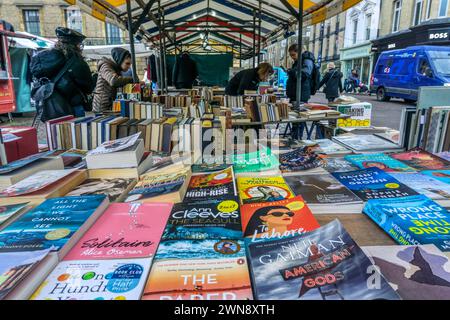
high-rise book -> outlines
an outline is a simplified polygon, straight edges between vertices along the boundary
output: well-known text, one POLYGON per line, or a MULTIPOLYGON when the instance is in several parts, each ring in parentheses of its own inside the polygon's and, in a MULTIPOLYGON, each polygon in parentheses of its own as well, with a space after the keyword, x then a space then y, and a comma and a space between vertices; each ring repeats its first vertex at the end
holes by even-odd
POLYGON ((290 176, 285 176, 284 179, 296 195, 301 195, 313 213, 361 213, 363 206, 363 202, 351 191, 337 180, 329 173, 323 174, 301 174, 290 176))
POLYGON ((383 153, 372 153, 368 154, 348 155, 343 158, 348 161, 362 169, 367 168, 376 167, 388 173, 393 172, 416 172, 416 170, 401 162, 397 160, 390 157, 390 156, 383 153))
POLYGON ((191 177, 184 199, 184 201, 194 202, 196 201, 210 199, 217 199, 229 197, 237 197, 233 168, 230 166, 223 170, 196 174, 191 177))
POLYGON ((442 251, 450 251, 450 215, 447 210, 424 195, 417 195, 393 199, 383 199, 371 200, 367 202, 364 208, 364 213, 367 215, 398 243, 404 245, 434 244, 442 251))
POLYGON ((450 263, 449 258, 434 245, 403 246, 398 245, 396 246, 373 246, 361 247, 366 254, 380 270, 383 275, 400 296, 405 300, 450 300, 450 263))
POLYGON ((353 171, 349 172, 333 173, 333 176, 362 200, 365 201, 372 199, 393 198, 403 197, 418 194, 417 192, 403 184, 391 176, 380 169, 374 167, 361 170, 353 171))
POLYGON ((294 195, 282 176, 271 176, 267 177, 261 176, 242 176, 237 178, 237 184, 241 201, 242 204, 258 202, 269 202, 282 200, 292 198, 294 195))
POLYGON ((377 299, 398 300, 399 297, 360 248, 349 235, 337 219, 322 227, 305 234, 281 239, 248 244, 248 254, 255 298, 259 300, 368 300, 377 299))
POLYGON ((64 260, 90 260, 107 259, 140 258, 153 257, 156 252, 157 248, 168 218, 172 208, 172 204, 166 203, 134 203, 130 204, 126 203, 115 203, 110 205, 102 215, 73 247, 71 251, 67 254, 64 260))
POLYGON ((253 242, 276 239, 280 239, 284 237, 294 236, 314 230, 320 226, 312 214, 310 210, 301 196, 297 196, 291 199, 277 201, 269 203, 249 203, 241 206, 241 215, 243 236, 253 242))

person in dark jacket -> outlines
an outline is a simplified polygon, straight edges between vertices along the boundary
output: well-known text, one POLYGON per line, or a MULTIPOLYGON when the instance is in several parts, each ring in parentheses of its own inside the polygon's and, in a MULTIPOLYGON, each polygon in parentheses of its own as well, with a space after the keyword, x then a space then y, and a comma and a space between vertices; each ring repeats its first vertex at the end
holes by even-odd
MULTIPOLYGON (((306 51, 305 50, 302 54, 302 62, 301 85, 301 101, 307 103, 310 98, 311 94, 311 87, 312 75, 314 67, 315 58, 312 52, 306 51)), ((294 44, 289 47, 288 51, 290 56, 294 62, 292 68, 288 70, 288 78, 286 88, 286 94, 292 103, 297 100, 296 94, 297 88, 297 83, 298 75, 297 77, 298 55, 298 44, 294 44)))
POLYGON ((272 65, 264 62, 259 64, 257 68, 243 70, 237 73, 229 82, 225 90, 226 95, 234 96, 243 95, 245 91, 256 91, 260 82, 268 81, 269 76, 274 73, 272 65))
POLYGON ((69 61, 72 63, 70 67, 55 85, 55 89, 64 97, 65 97, 71 106, 75 116, 80 117, 84 116, 85 110, 90 108, 87 97, 94 89, 94 83, 89 66, 84 59, 82 55, 82 42, 86 39, 84 35, 74 30, 62 27, 59 27, 55 30, 58 40, 53 49, 41 51, 31 59, 30 70, 33 77, 37 79, 46 78, 51 80, 57 76, 60 71, 69 61))
POLYGON ((173 71, 173 83, 177 89, 192 89, 194 82, 198 76, 198 72, 196 62, 193 60, 191 58, 187 52, 184 52, 181 57, 177 58, 173 71))
POLYGON ((343 91, 342 84, 342 80, 343 74, 336 68, 334 63, 332 62, 327 64, 327 72, 321 81, 319 85, 319 89, 325 85, 324 91, 329 102, 333 102, 343 91))

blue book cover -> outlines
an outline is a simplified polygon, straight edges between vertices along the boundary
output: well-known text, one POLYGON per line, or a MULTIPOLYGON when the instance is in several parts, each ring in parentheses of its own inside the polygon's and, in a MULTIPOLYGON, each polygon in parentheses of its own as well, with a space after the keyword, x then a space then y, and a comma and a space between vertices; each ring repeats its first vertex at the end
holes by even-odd
POLYGON ((124 117, 128 117, 130 116, 129 107, 129 101, 124 100, 120 100, 120 108, 121 116, 124 117))
POLYGON ((433 178, 446 183, 450 184, 450 170, 423 170, 425 171, 421 171, 421 173, 432 177, 433 178))
POLYGON ((253 283, 254 295, 256 300, 368 300, 377 299, 398 300, 399 297, 373 264, 346 231, 337 219, 324 226, 308 233, 286 238, 248 244, 247 251, 253 283), (372 280, 377 279, 376 284, 372 280))
POLYGON ((344 159, 357 166, 362 169, 367 168, 375 167, 380 169, 386 172, 416 172, 416 170, 401 162, 397 160, 390 157, 390 156, 383 153, 375 153, 373 154, 365 154, 345 155, 344 159))
POLYGON ((375 167, 362 170, 347 172, 336 172, 331 174, 349 189, 355 193, 361 200, 366 201, 373 199, 390 198, 405 197, 403 196, 417 195, 418 193, 409 187, 401 183, 391 176, 380 169, 375 167))
POLYGON ((79 228, 84 224, 103 202, 107 196, 104 195, 94 195, 90 196, 66 197, 49 199, 23 215, 17 220, 8 226, 0 232, 0 252, 29 251, 40 250, 52 248, 55 251, 59 251, 79 228))
POLYGON ((54 152, 52 151, 48 151, 46 152, 38 153, 9 163, 5 165, 0 165, 0 174, 7 174, 15 170, 19 169, 40 159, 44 157, 49 156, 54 152))
POLYGON ((411 196, 395 199, 386 199, 372 200, 368 201, 363 211, 367 215, 373 220, 397 242, 402 245, 434 244, 442 251, 450 251, 450 215, 448 211, 424 195, 411 196))

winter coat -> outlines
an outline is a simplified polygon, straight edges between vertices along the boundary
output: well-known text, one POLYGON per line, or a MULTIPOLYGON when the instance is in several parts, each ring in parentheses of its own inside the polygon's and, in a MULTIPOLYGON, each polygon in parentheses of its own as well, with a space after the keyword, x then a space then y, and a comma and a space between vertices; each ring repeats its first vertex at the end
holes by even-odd
POLYGON ((259 82, 260 82, 259 77, 257 72, 257 68, 252 68, 254 69, 249 69, 243 70, 237 73, 229 82, 225 90, 226 95, 234 96, 243 95, 246 90, 253 91, 257 90, 259 82))
POLYGON ((321 81, 319 85, 319 88, 325 85, 324 91, 327 99, 333 98, 337 98, 343 90, 342 85, 342 79, 343 75, 339 70, 335 69, 330 69, 325 75, 321 81))
MULTIPOLYGON (((315 59, 313 54, 308 51, 302 53, 302 59, 301 94, 301 101, 306 102, 310 99, 311 93, 311 82, 315 59)), ((288 98, 292 101, 296 101, 297 79, 297 72, 298 60, 294 62, 294 63, 291 69, 288 70, 288 78, 286 88, 286 94, 288 98)))
POLYGON ((115 62, 110 59, 104 57, 99 61, 98 66, 98 77, 97 82, 94 93, 93 106, 93 112, 102 112, 107 110, 111 110, 113 102, 116 98, 118 88, 130 83, 133 83, 133 77, 125 77, 121 76, 121 71, 120 67, 115 62))
MULTIPOLYGON (((64 97, 66 97, 70 105, 74 107, 79 106, 86 106, 87 101, 86 96, 92 93, 95 85, 91 73, 89 66, 82 57, 75 56, 71 66, 55 85, 55 89, 64 97)), ((33 77, 37 79, 43 78, 54 79, 69 60, 64 54, 63 52, 57 49, 51 49, 42 51, 33 57, 30 64, 30 70, 33 77)))
POLYGON ((177 59, 173 71, 173 83, 177 89, 191 89, 193 86, 193 84, 198 75, 198 72, 196 62, 189 57, 189 55, 183 55, 177 59))

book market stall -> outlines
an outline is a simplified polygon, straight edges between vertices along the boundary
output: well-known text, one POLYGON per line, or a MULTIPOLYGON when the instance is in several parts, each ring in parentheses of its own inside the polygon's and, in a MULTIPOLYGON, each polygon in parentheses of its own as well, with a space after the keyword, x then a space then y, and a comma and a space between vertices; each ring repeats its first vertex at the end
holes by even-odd
MULTIPOLYGON (((158 91, 147 84, 127 84, 118 91, 111 110, 79 117, 68 115, 41 123, 46 136, 46 147, 39 145, 36 127, 0 126, 0 300, 403 300, 450 300, 450 154, 449 107, 442 104, 403 110, 400 130, 372 125, 372 104, 342 97, 330 105, 311 103, 296 105, 280 94, 247 92, 240 96, 225 95, 223 88, 199 87, 181 90, 165 88, 162 80, 158 91), (376 286, 367 285, 374 274, 378 280, 376 286)), ((141 13, 138 26, 148 17, 151 6, 142 1, 123 1, 131 30, 131 9, 141 13)), ((314 3, 342 5, 359 1, 308 1, 314 3)), ((305 20, 316 19, 314 5, 311 9, 305 20)), ((280 11, 290 18, 292 5, 280 11)), ((423 90, 421 102, 434 93, 423 90)))

